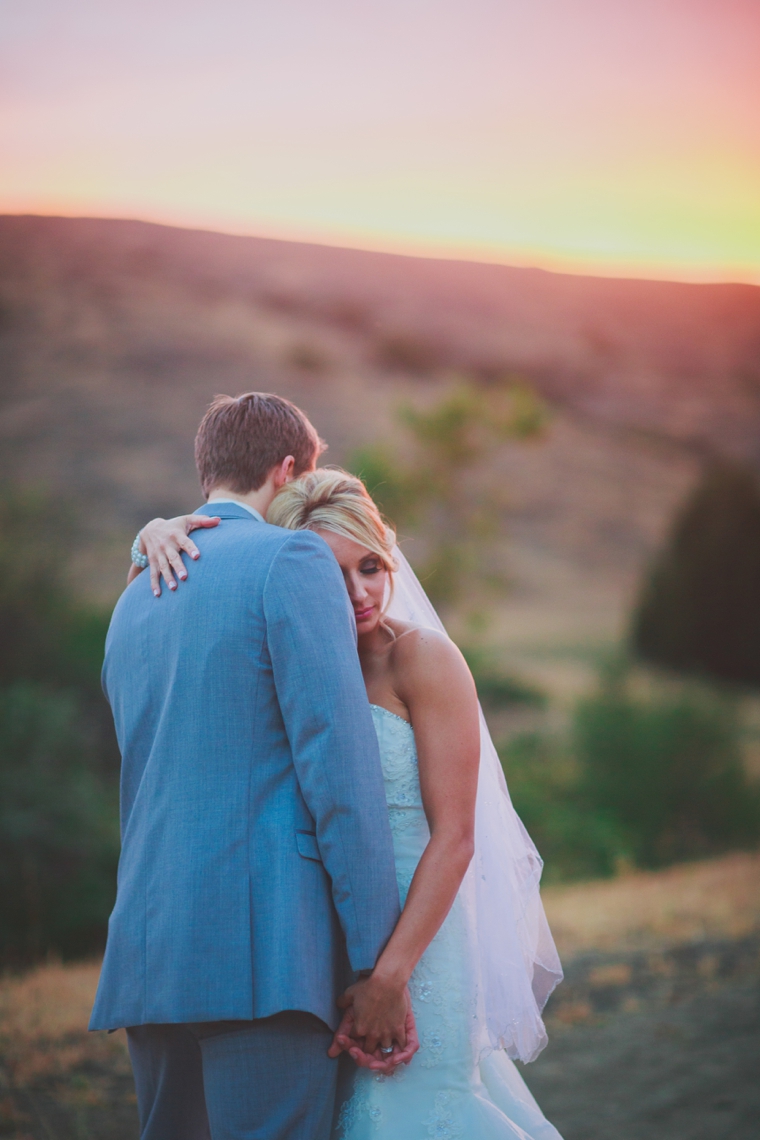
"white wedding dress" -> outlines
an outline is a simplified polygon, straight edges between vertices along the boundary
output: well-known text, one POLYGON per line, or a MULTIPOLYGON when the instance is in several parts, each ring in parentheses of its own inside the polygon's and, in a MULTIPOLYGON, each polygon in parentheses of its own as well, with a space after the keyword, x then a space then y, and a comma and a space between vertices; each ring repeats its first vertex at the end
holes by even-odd
MULTIPOLYGON (((421 1047, 409 1065, 387 1078, 344 1061, 334 1132, 336 1140, 560 1140, 560 1134, 544 1117, 507 1052, 497 1049, 478 1061, 473 1049, 472 1021, 478 1017, 473 1002, 465 907, 461 890, 450 912, 412 974, 410 989, 421 1047)), ((421 797, 414 732, 410 724, 385 708, 371 706, 380 747, 400 895, 403 905, 418 863, 430 837, 421 797)))

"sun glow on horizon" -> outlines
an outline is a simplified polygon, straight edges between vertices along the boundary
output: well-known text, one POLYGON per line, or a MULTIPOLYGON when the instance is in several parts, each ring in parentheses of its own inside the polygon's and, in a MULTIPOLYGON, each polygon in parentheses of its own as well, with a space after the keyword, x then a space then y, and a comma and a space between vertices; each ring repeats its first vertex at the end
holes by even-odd
POLYGON ((750 0, 643 0, 635 8, 619 0, 505 0, 421 0, 412 7, 399 0, 361 12, 330 0, 318 12, 304 0, 286 0, 275 10, 252 9, 236 1, 136 1, 128 11, 86 0, 33 0, 31 8, 11 14, 0 56, 7 76, 0 120, 0 208, 2 212, 127 217, 183 226, 436 257, 461 258, 605 275, 760 283, 760 67, 760 9, 750 0))

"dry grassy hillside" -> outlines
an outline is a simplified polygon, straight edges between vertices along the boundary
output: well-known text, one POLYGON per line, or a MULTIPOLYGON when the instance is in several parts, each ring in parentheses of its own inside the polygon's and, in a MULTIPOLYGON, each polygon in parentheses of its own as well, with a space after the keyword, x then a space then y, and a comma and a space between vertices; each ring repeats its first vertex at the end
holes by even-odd
POLYGON ((0 474, 55 485, 80 501, 106 572, 95 575, 90 545, 79 563, 82 582, 110 597, 119 589, 125 540, 146 517, 194 505, 198 498, 190 447, 196 423, 213 393, 257 387, 289 395, 307 410, 331 444, 329 459, 340 462, 355 445, 394 432, 393 411, 401 399, 431 400, 458 370, 488 383, 514 371, 529 378, 552 404, 552 425, 545 442, 507 447, 499 460, 510 500, 505 557, 515 587, 493 629, 503 642, 521 646, 609 640, 617 635, 638 576, 708 447, 755 457, 760 419, 760 290, 743 286, 694 286, 572 277, 496 266, 416 259, 182 230, 134 222, 0 217, 0 474))

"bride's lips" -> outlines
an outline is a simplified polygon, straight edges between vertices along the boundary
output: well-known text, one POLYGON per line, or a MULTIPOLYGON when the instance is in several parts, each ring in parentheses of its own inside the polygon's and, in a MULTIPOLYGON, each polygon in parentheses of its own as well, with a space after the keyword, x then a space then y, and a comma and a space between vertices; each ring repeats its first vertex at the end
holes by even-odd
POLYGON ((374 610, 374 606, 370 606, 361 610, 355 610, 355 620, 358 622, 368 619, 372 614, 374 610))

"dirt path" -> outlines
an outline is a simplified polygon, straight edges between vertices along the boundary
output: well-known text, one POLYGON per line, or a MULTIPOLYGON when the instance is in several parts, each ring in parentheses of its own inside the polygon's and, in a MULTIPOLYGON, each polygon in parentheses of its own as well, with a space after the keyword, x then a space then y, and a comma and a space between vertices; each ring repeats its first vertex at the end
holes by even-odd
POLYGON ((756 936, 737 943, 681 946, 655 958, 640 956, 588 959, 569 964, 566 992, 560 990, 549 1017, 551 1042, 538 1061, 523 1070, 527 1082, 544 1110, 566 1140, 758 1140, 760 1133, 760 939, 756 936))

